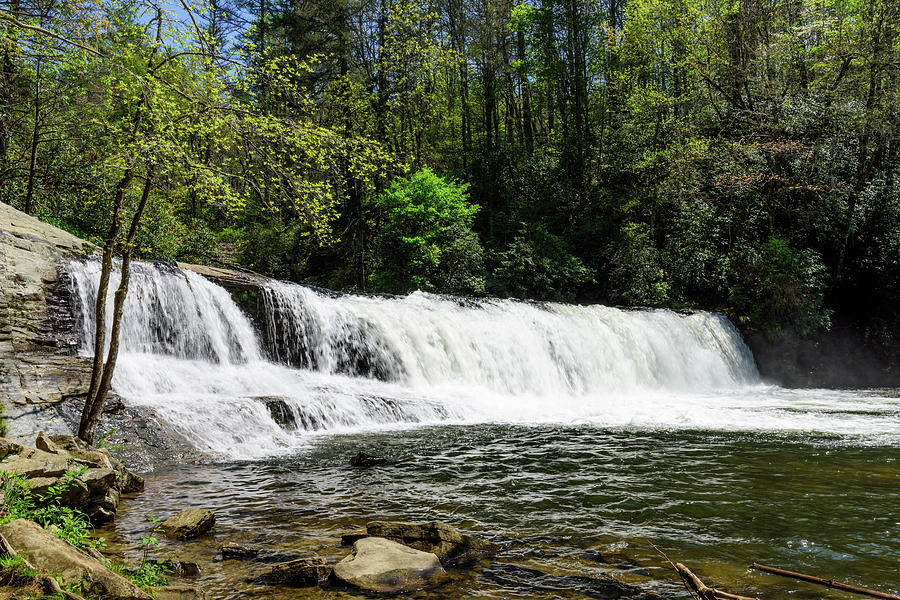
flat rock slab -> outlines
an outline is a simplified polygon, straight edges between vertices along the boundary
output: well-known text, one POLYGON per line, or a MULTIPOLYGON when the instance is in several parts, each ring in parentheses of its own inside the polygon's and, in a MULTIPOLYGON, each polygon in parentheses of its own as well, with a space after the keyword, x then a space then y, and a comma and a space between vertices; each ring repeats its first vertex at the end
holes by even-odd
POLYGON ((286 584, 291 585, 314 586, 318 585, 320 581, 327 579, 329 575, 329 570, 326 560, 318 555, 294 560, 276 564, 267 571, 261 574, 259 578, 262 582, 270 584, 286 584))
POLYGON ((36 568, 59 577, 64 586, 81 583, 85 592, 85 596, 102 598, 106 600, 151 600, 151 596, 138 588, 128 580, 110 570, 95 558, 84 554, 70 544, 55 537, 35 523, 22 519, 17 519, 0 527, 0 532, 11 546, 36 568))
POLYGON ((432 553, 423 552, 383 538, 369 537, 355 541, 352 552, 335 566, 333 573, 334 578, 341 582, 365 590, 383 593, 394 593, 411 591, 428 587, 441 583, 448 577, 437 556, 432 553))
POLYGON ((215 515, 211 510, 205 509, 185 509, 176 515, 161 523, 160 527, 165 535, 171 539, 187 539, 211 533, 215 525, 215 515))

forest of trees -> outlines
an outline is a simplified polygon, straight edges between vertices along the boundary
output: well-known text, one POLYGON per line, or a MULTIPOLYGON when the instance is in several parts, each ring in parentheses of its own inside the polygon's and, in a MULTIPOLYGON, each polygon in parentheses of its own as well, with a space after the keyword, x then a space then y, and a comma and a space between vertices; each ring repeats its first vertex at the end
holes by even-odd
POLYGON ((146 259, 237 265, 272 276, 342 290, 401 293, 417 289, 446 293, 723 310, 743 328, 772 337, 819 334, 837 320, 854 324, 872 344, 895 353, 900 342, 900 4, 893 0, 376 0, 213 0, 158 5, 146 0, 1 0, 0 11, 0 199, 82 236, 146 259), (130 225, 127 236, 109 238, 118 220, 130 225))

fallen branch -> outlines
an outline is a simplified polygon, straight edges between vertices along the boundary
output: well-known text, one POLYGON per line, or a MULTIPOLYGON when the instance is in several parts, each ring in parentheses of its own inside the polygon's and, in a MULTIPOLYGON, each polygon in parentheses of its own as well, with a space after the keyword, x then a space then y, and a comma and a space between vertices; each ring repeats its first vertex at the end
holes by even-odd
POLYGON ((888 600, 900 600, 900 596, 842 583, 832 580, 830 580, 759 564, 754 562, 748 568, 765 572, 821 585, 835 589, 888 600))
POLYGON ((702 600, 756 600, 758 599, 727 593, 707 586, 682 563, 676 563, 675 567, 682 579, 699 595, 702 600))

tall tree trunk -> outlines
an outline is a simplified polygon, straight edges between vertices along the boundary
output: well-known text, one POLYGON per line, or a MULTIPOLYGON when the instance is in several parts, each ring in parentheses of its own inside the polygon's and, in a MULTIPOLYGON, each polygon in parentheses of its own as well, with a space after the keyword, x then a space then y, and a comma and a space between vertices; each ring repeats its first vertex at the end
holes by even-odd
MULTIPOLYGON (((139 204, 133 215, 122 253, 121 279, 115 293, 111 329, 110 344, 105 361, 95 382, 98 373, 96 369, 92 374, 91 388, 95 391, 87 397, 77 436, 89 444, 93 443, 97 427, 104 408, 106 396, 109 391, 118 356, 122 316, 130 278, 130 267, 135 238, 152 186, 154 168, 151 164, 147 169, 145 182, 139 204)), ((105 273, 107 287, 112 267, 111 253, 104 249, 104 270, 101 274, 101 283, 105 273)), ((105 309, 106 289, 102 294, 98 293, 98 319, 101 312, 104 316, 103 334, 105 339, 105 309)), ((100 346, 95 346, 95 366, 98 362, 97 357, 102 357, 104 339, 100 338, 100 346)), ((101 329, 98 322, 98 337, 101 329)), ((129 182, 132 175, 127 174, 129 182)))
MULTIPOLYGON (((93 429, 96 423, 89 426, 98 398, 101 404, 100 411, 106 396, 100 398, 98 393, 104 373, 103 352, 105 348, 106 328, 106 301, 110 279, 113 268, 113 256, 121 227, 123 202, 128 186, 133 178, 133 167, 129 165, 116 185, 114 195, 112 220, 105 240, 101 263, 101 272, 95 308, 94 358, 92 363, 91 380, 83 409, 78 436, 90 444, 93 440, 93 429)), ((133 120, 132 139, 136 136, 142 119, 142 110, 138 107, 133 120)))

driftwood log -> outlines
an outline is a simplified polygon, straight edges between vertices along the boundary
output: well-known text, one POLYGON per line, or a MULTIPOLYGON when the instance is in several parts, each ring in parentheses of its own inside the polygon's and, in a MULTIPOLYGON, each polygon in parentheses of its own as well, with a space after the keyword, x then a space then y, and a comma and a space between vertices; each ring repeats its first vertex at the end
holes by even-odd
POLYGON ((691 589, 697 593, 702 600, 757 600, 759 599, 732 594, 711 588, 706 585, 682 563, 676 563, 675 567, 679 574, 691 589))
POLYGON ((748 568, 765 572, 825 586, 831 588, 882 599, 893 600, 900 600, 900 596, 842 583, 835 581, 804 574, 781 569, 760 564, 754 562, 748 568))

